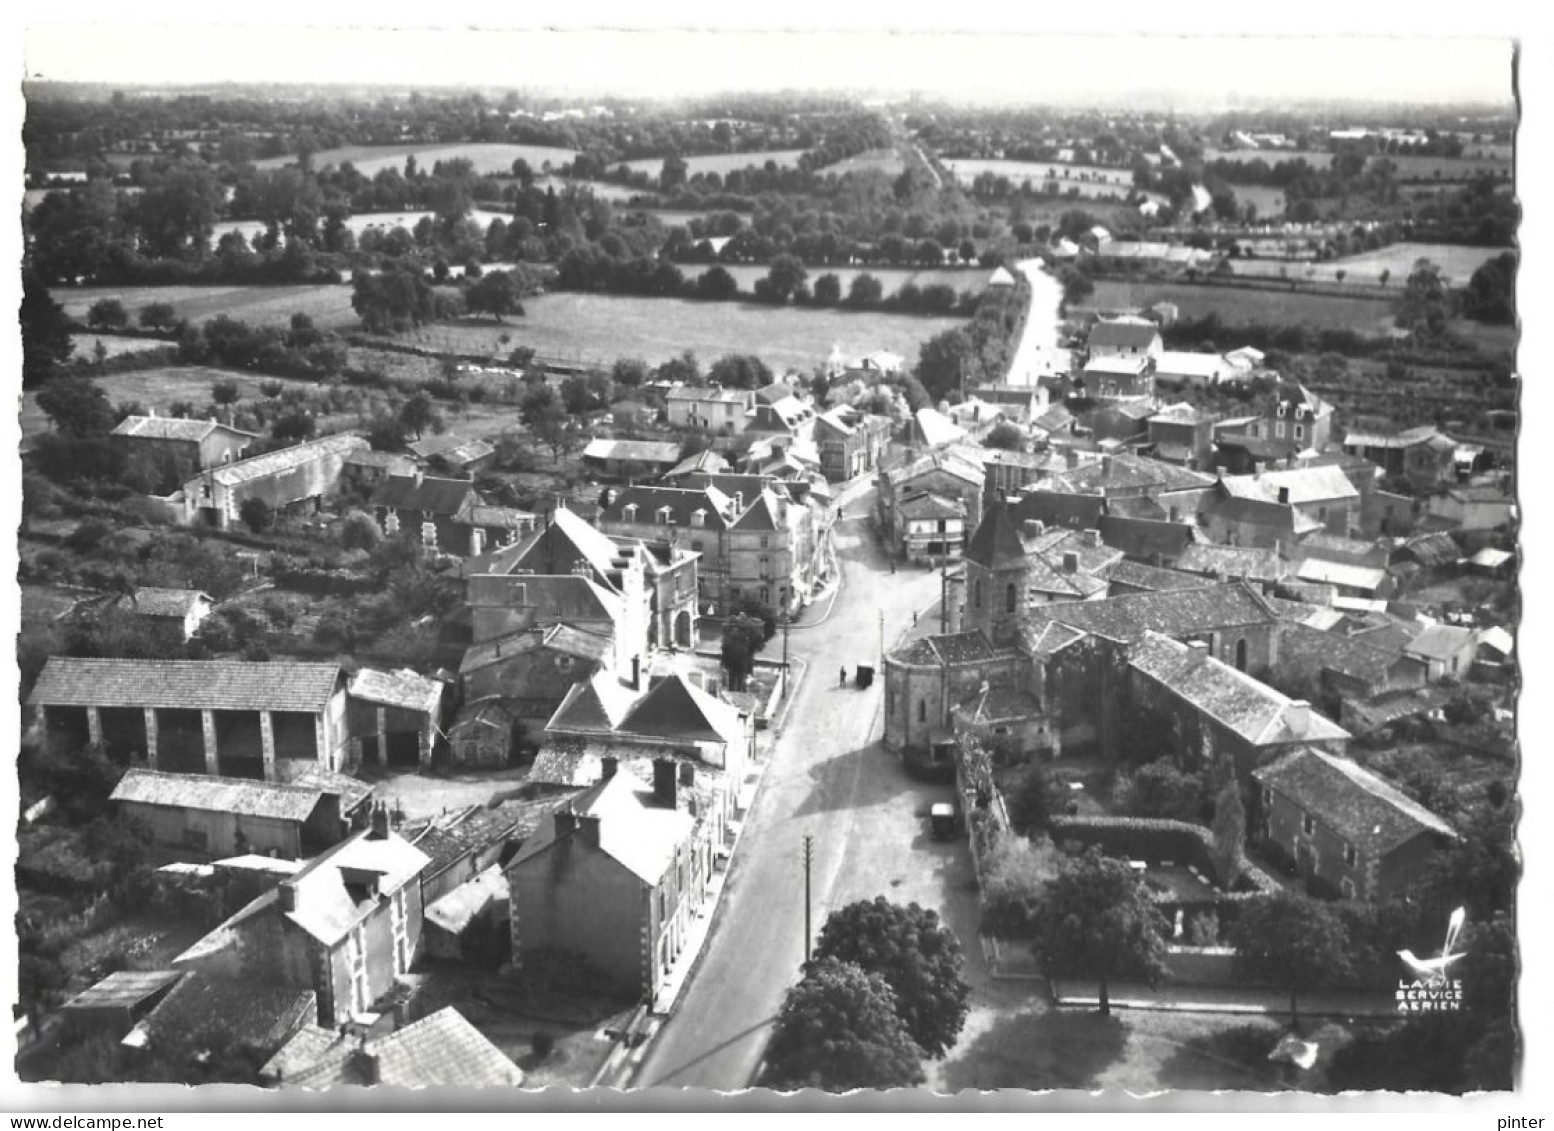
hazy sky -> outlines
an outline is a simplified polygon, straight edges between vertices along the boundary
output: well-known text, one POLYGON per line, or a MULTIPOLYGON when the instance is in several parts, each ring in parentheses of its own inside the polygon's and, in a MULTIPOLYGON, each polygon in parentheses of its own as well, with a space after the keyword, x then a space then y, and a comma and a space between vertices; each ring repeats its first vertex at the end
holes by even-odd
MULTIPOLYGON (((523 89, 658 95, 797 88, 876 90, 982 100, 1095 100, 1147 91, 1187 104, 1330 98, 1425 103, 1467 100, 1511 106, 1513 45, 1509 37, 1403 39, 1380 35, 1339 38, 1196 38, 1110 34, 1078 36, 861 31, 783 32, 725 30, 514 30, 512 18, 484 20, 484 28, 239 26, 190 23, 82 23, 72 4, 70 24, 46 24, 35 14, 23 37, 25 75, 35 79, 114 82, 296 81, 438 85, 457 83, 523 89)), ((405 17, 373 5, 375 22, 386 24, 405 17)), ((664 23, 706 27, 692 18, 663 16, 664 23)), ((1110 28, 1139 27, 1119 19, 1110 28)))

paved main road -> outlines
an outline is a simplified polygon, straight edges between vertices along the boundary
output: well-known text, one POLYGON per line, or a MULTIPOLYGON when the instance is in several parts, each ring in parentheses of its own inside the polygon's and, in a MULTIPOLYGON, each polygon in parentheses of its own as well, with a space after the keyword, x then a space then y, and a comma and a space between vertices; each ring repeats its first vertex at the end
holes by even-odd
POLYGON ((649 1053, 633 1085, 739 1089, 750 1084, 786 990, 798 980, 804 951, 802 837, 813 835, 812 916, 816 935, 830 909, 878 895, 937 908, 961 938, 971 968, 983 963, 975 936, 977 908, 966 842, 934 842, 927 836, 926 813, 931 800, 949 800, 950 787, 917 783, 879 746, 882 678, 867 691, 838 687, 839 668, 865 663, 879 668, 882 611, 887 647, 940 595, 938 573, 906 568, 893 575, 862 517, 874 501, 872 490, 849 505, 853 517, 837 521, 834 536, 843 584, 825 621, 790 632, 790 650, 809 664, 740 841, 716 923, 699 968, 649 1053))

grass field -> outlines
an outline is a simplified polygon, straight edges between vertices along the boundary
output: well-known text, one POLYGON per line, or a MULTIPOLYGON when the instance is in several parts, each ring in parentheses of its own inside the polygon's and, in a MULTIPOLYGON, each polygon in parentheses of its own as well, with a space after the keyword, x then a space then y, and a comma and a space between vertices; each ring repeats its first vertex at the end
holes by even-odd
POLYGON ((1283 190, 1266 186, 1244 185, 1232 185, 1231 189, 1238 203, 1244 205, 1250 203, 1256 206, 1258 217, 1266 219, 1283 215, 1286 205, 1283 190))
POLYGON ((135 338, 89 333, 72 334, 73 358, 93 359, 95 352, 96 342, 101 341, 109 358, 168 347, 171 343, 158 339, 135 338))
MULTIPOLYGON (((991 272, 982 268, 922 270, 866 267, 816 267, 808 267, 808 285, 813 286, 816 279, 826 273, 838 275, 845 296, 854 278, 866 273, 878 278, 887 297, 893 294, 908 282, 921 287, 938 284, 948 285, 958 292, 969 291, 980 294, 986 287, 991 272)), ((725 264, 725 268, 735 279, 743 291, 750 292, 756 281, 768 275, 769 267, 765 265, 725 264)), ((686 264, 681 267, 688 279, 699 277, 708 266, 686 264)))
MULTIPOLYGON (((312 161, 314 169, 351 162, 360 173, 370 177, 385 168, 394 167, 403 170, 407 157, 413 154, 420 169, 430 171, 436 161, 463 158, 472 161, 476 174, 510 174, 514 160, 523 158, 535 172, 540 172, 546 163, 557 168, 575 159, 576 151, 560 148, 503 143, 463 143, 442 145, 418 143, 388 146, 350 146, 316 152, 312 161)), ((295 162, 295 155, 256 161, 258 168, 278 168, 295 162)))
POLYGON ((1264 259, 1235 259, 1230 261, 1233 275, 1274 279, 1288 278, 1334 285, 1340 284, 1336 273, 1344 271, 1343 285, 1356 285, 1370 288, 1382 285, 1380 275, 1383 270, 1391 271, 1387 286, 1400 290, 1418 259, 1428 259, 1440 266, 1449 285, 1464 286, 1479 266, 1501 253, 1503 249, 1430 244, 1402 243, 1375 251, 1323 262, 1264 259))
POLYGON ((835 173, 838 177, 849 172, 876 170, 891 176, 898 176, 905 168, 905 162, 897 151, 890 149, 878 149, 864 152, 825 167, 819 171, 826 174, 835 173))
MULTIPOLYGON (((167 416, 170 405, 178 401, 190 401, 199 407, 211 403, 211 385, 218 380, 233 380, 239 385, 241 400, 261 399, 260 383, 273 378, 245 372, 195 366, 161 368, 102 376, 95 379, 113 403, 139 402, 143 407, 167 416)), ((34 391, 24 393, 20 418, 21 430, 24 437, 48 431, 50 427, 47 417, 36 407, 34 391)))
POLYGON ((642 190, 604 181, 581 180, 556 176, 536 177, 533 185, 542 190, 554 188, 558 195, 568 188, 586 189, 591 191, 595 197, 615 203, 625 203, 642 194, 642 190))
POLYGON ((58 290, 54 296, 70 316, 84 321, 91 304, 104 297, 120 298, 133 320, 144 306, 154 302, 171 302, 177 316, 198 324, 223 313, 254 325, 287 323, 294 312, 308 313, 321 328, 355 328, 360 322, 350 305, 352 290, 349 285, 296 285, 292 286, 222 286, 96 287, 58 290))
POLYGON ((526 300, 526 316, 502 323, 470 321, 456 326, 430 326, 405 336, 405 340, 441 350, 476 354, 529 346, 548 359, 608 364, 621 357, 637 357, 655 365, 691 349, 705 365, 729 353, 753 353, 775 369, 793 367, 807 370, 820 363, 836 345, 849 355, 886 348, 914 360, 922 341, 963 324, 962 319, 760 306, 737 302, 701 303, 685 300, 561 293, 526 300), (504 333, 511 334, 511 342, 499 348, 497 340, 504 333))
POLYGON ((1162 301, 1176 303, 1183 318, 1200 318, 1213 312, 1226 324, 1304 324, 1317 328, 1346 328, 1369 334, 1385 332, 1392 324, 1392 303, 1385 299, 1343 298, 1266 289, 1205 286, 1148 281, 1098 280, 1088 308, 1099 311, 1135 308, 1162 301))
POLYGON ((1401 155, 1387 155, 1386 159, 1396 166, 1395 178, 1399 181, 1466 181, 1488 174, 1500 179, 1510 179, 1512 168, 1511 161, 1501 159, 1428 157, 1401 155))
MULTIPOLYGON (((721 176, 751 166, 763 167, 768 161, 775 162, 778 167, 795 166, 804 149, 724 154, 713 154, 685 157, 689 175, 714 172, 721 176)), ((664 158, 646 158, 623 162, 628 167, 637 171, 645 171, 655 179, 660 176, 664 158)))

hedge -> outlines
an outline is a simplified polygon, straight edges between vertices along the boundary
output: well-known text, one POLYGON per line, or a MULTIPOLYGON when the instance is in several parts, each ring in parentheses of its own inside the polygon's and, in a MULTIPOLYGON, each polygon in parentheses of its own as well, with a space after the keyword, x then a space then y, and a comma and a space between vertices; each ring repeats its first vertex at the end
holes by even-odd
MULTIPOLYGON (((1055 844, 1076 841, 1085 847, 1096 844, 1107 855, 1136 859, 1155 860, 1169 859, 1195 867, 1218 884, 1220 880, 1214 861, 1212 833, 1203 826, 1165 818, 1053 816, 1051 834, 1055 844)), ((1238 903, 1278 892, 1279 883, 1245 859, 1239 883, 1250 884, 1250 889, 1218 893, 1212 904, 1217 907, 1225 903, 1238 903)), ((1162 902, 1177 902, 1173 897, 1162 902)))

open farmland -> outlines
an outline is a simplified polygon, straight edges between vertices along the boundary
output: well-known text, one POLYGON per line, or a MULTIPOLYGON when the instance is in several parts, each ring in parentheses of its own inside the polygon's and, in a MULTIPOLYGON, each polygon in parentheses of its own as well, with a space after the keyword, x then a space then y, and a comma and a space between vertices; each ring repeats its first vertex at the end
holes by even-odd
POLYGON ((735 302, 700 303, 692 300, 558 293, 525 300, 526 316, 498 324, 492 321, 430 326, 403 336, 403 340, 442 351, 490 355, 520 346, 533 347, 541 357, 552 361, 608 365, 620 357, 637 357, 655 365, 691 349, 705 364, 729 353, 752 353, 776 369, 791 367, 808 370, 825 359, 835 345, 848 355, 885 348, 915 360, 921 343, 938 333, 964 325, 963 319, 789 307, 782 308, 735 302), (498 345, 502 334, 511 334, 511 343, 498 345))
MULTIPOLYGON (((315 169, 349 162, 368 178, 385 168, 403 168, 408 157, 414 155, 419 168, 429 171, 436 162, 462 158, 471 161, 477 174, 510 174, 514 161, 522 158, 537 173, 548 163, 552 168, 568 164, 576 157, 576 151, 560 148, 504 143, 463 143, 442 145, 419 143, 385 146, 350 146, 316 152, 311 159, 315 169)), ((296 162, 294 155, 256 161, 258 168, 277 168, 296 162)))
MULTIPOLYGON (((199 407, 211 403, 211 385, 218 380, 232 380, 238 384, 241 400, 264 399, 259 385, 266 380, 277 379, 294 383, 312 384, 246 372, 204 367, 179 367, 175 366, 100 376, 94 379, 114 404, 137 402, 146 409, 170 416, 169 407, 177 401, 188 401, 199 407)), ((51 429, 48 419, 35 403, 35 390, 24 393, 20 418, 21 431, 24 436, 36 435, 51 429)))
POLYGON ((1385 333, 1392 325, 1393 304, 1387 299, 1344 298, 1282 290, 1145 281, 1098 280, 1088 309, 1103 311, 1138 308, 1160 301, 1176 304, 1182 318, 1200 318, 1214 312, 1227 327, 1239 324, 1303 324, 1316 328, 1344 328, 1367 334, 1385 333))
MULTIPOLYGON (((716 173, 722 176, 752 166, 763 167, 769 162, 775 163, 777 167, 793 167, 806 150, 794 150, 767 151, 689 156, 684 159, 688 168, 688 175, 716 173)), ((643 158, 622 163, 634 171, 646 172, 655 179, 660 176, 664 158, 643 158)))
MULTIPOLYGON (((869 274, 879 279, 885 296, 891 296, 909 282, 921 288, 933 285, 947 285, 959 292, 969 291, 979 294, 985 289, 991 272, 984 268, 918 270, 882 267, 835 267, 813 266, 807 268, 809 286, 813 287, 816 279, 825 274, 834 274, 839 278, 845 298, 853 279, 862 274, 869 274)), ((752 291, 755 282, 768 274, 769 266, 753 264, 722 264, 746 293, 752 291)), ((687 279, 699 278, 711 265, 685 265, 680 266, 687 279)))
POLYGON ((1469 181, 1488 174, 1499 180, 1510 180, 1512 172, 1512 164, 1509 160, 1490 159, 1433 157, 1393 154, 1389 154, 1384 158, 1396 166, 1395 179, 1401 182, 1414 181, 1469 181))
POLYGON ((1379 282, 1379 274, 1384 268, 1391 271, 1391 284, 1401 286, 1419 259, 1427 259, 1439 266, 1448 282, 1456 287, 1466 285, 1474 272, 1486 262, 1511 249, 1441 244, 1400 243, 1384 248, 1321 264, 1318 268, 1344 269, 1350 278, 1362 276, 1379 282))
POLYGON ((119 298, 134 319, 145 305, 156 302, 171 303, 178 318, 198 324, 222 314, 255 325, 288 323, 292 313, 307 313, 321 329, 357 328, 360 320, 351 307, 352 288, 348 285, 314 285, 250 286, 202 286, 94 287, 58 290, 54 295, 69 316, 84 322, 91 304, 102 298, 119 298))
MULTIPOLYGON (((1071 192, 1082 198, 1121 201, 1135 191, 1132 170, 1098 166, 1065 164, 1058 162, 1034 162, 973 158, 945 158, 940 163, 963 184, 968 185, 984 172, 1006 178, 1015 188, 1029 182, 1034 190, 1066 194, 1071 192)), ((1157 194, 1145 193, 1146 198, 1164 200, 1157 194)))
POLYGON ((109 358, 168 347, 173 344, 162 339, 129 337, 92 333, 77 333, 71 336, 73 348, 72 357, 78 359, 94 359, 96 343, 101 342, 109 358))
POLYGON ((1255 206, 1258 216, 1265 219, 1282 215, 1286 207, 1285 195, 1281 189, 1267 186, 1245 185, 1231 185, 1231 190, 1238 204, 1244 206, 1248 204, 1255 206))

